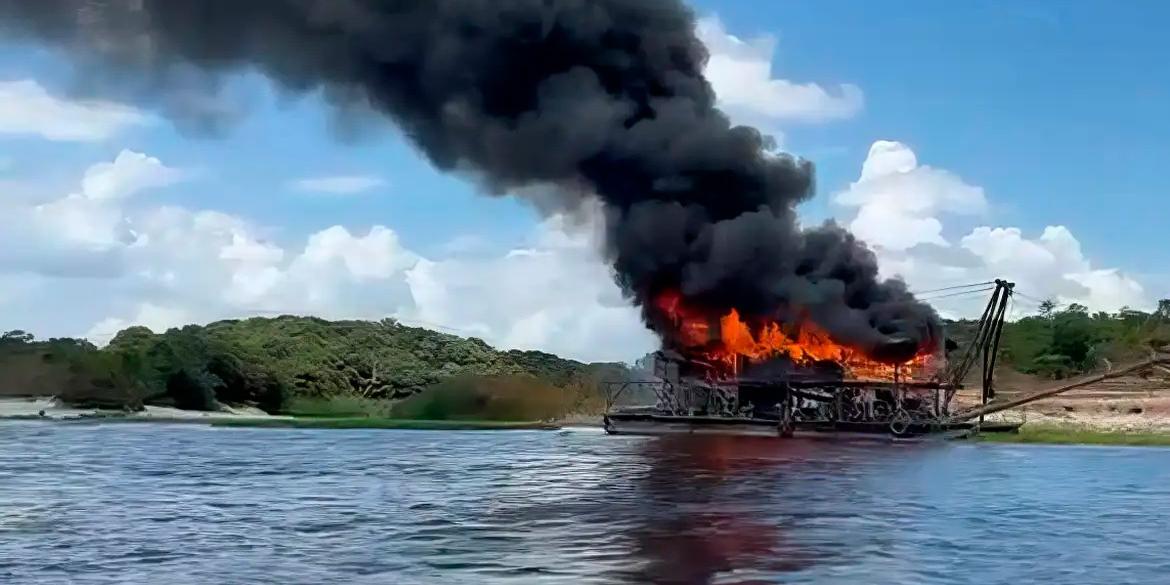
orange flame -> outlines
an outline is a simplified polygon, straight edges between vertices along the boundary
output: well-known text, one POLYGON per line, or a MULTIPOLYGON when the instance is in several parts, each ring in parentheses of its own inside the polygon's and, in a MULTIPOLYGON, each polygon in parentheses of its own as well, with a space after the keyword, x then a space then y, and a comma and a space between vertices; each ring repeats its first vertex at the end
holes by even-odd
POLYGON ((926 377, 934 371, 934 356, 926 351, 901 364, 889 364, 870 359, 859 350, 836 342, 822 329, 810 320, 804 320, 795 326, 784 327, 774 320, 758 327, 756 332, 741 318, 738 311, 733 309, 715 321, 702 311, 686 305, 678 292, 668 291, 657 298, 656 306, 674 323, 676 330, 676 343, 690 352, 735 371, 741 358, 751 361, 760 361, 785 356, 798 365, 810 365, 816 362, 831 361, 841 366, 848 378, 863 380, 893 380, 897 374, 903 379, 926 377))

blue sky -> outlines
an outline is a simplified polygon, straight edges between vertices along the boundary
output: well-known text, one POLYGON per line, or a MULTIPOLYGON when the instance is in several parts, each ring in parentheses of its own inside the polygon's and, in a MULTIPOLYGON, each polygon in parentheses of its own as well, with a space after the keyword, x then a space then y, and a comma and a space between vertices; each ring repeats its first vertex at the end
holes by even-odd
POLYGON ((1160 169, 1170 153, 1170 70, 1165 65, 1170 43, 1159 27, 1170 14, 1170 5, 1160 2, 1047 1, 955 2, 909 1, 885 3, 830 0, 821 2, 699 2, 700 10, 716 10, 729 29, 744 36, 768 32, 779 35, 777 69, 791 79, 855 83, 866 92, 865 111, 845 123, 787 128, 791 146, 798 152, 837 147, 841 155, 818 157, 822 190, 836 188, 853 178, 871 140, 885 138, 907 142, 934 166, 950 169, 983 188, 996 200, 995 218, 1032 232, 1050 224, 1067 224, 1102 263, 1145 272, 1166 272, 1170 266, 1170 246, 1159 244, 1168 219, 1156 212, 1166 198, 1167 183, 1160 169))
MULTIPOLYGON (((784 148, 817 162, 819 195, 800 210, 808 223, 834 218, 872 237, 886 273, 902 275, 918 290, 1000 275, 1017 278, 1032 295, 1093 304, 1109 311, 1170 296, 1170 246, 1165 245, 1165 160, 1170 159, 1170 71, 1164 64, 1170 41, 1154 29, 1170 15, 1170 5, 1158 2, 964 2, 820 0, 773 2, 706 1, 693 4, 709 25, 712 52, 740 65, 772 66, 761 78, 732 67, 710 75, 733 120, 758 124, 779 137, 784 148), (808 104, 778 112, 762 99, 781 101, 805 87, 808 104), (866 218, 902 228, 896 237, 876 230, 866 218), (856 102, 844 98, 843 83, 858 90, 856 102)), ((63 139, 0 116, 0 214, 45 218, 35 208, 75 194, 93 165, 135 161, 123 151, 146 157, 127 171, 145 184, 85 208, 78 221, 103 213, 102 238, 79 240, 67 233, 75 224, 54 223, 53 231, 0 242, 11 249, 0 261, 0 329, 21 327, 51 335, 88 334, 97 341, 131 322, 163 329, 177 322, 286 311, 372 318, 385 315, 483 337, 502 346, 548 349, 587 359, 632 358, 653 343, 604 274, 591 227, 541 215, 518 199, 483 196, 464 178, 436 173, 388 124, 362 118, 360 137, 337 131, 335 116, 316 95, 287 99, 257 76, 230 79, 222 103, 241 112, 240 122, 215 137, 177 127, 149 110, 97 138, 63 139), (371 188, 355 193, 323 193, 297 188, 297 181, 333 177, 368 178, 371 188), (45 268, 69 253, 71 265, 113 262, 103 278, 45 268), (192 243, 187 255, 156 245, 170 235, 192 243), (629 343, 604 341, 617 330, 629 343), (217 211, 215 222, 197 214, 217 211)), ((0 83, 32 82, 61 103, 71 103, 73 71, 55 55, 38 47, 0 43, 0 83)), ((973 304, 942 305, 942 311, 961 315, 973 304)), ((0 224, 12 235, 31 220, 0 224)))

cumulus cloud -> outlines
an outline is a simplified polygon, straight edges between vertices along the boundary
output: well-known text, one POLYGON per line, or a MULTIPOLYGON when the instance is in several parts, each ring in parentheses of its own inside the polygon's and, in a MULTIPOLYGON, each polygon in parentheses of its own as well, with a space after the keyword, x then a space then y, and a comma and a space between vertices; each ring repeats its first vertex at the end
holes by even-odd
POLYGON ((166 166, 158 159, 141 153, 123 149, 113 161, 96 164, 87 169, 82 180, 82 194, 88 199, 99 200, 129 197, 145 189, 161 187, 176 183, 184 178, 184 172, 166 166))
POLYGON ((374 226, 365 236, 355 237, 344 227, 334 226, 310 236, 305 250, 300 259, 311 269, 322 270, 333 264, 343 265, 346 274, 358 281, 387 278, 413 263, 413 255, 402 249, 396 233, 383 226, 374 226))
POLYGON ((103 250, 132 241, 134 236, 117 201, 129 198, 145 190, 167 186, 183 179, 184 172, 162 164, 157 158, 129 150, 122 150, 113 161, 94 164, 84 172, 80 191, 59 199, 35 206, 26 226, 39 232, 38 239, 70 243, 87 250, 103 250))
MULTIPOLYGON (((638 311, 623 298, 598 250, 603 227, 598 210, 586 207, 569 215, 554 215, 534 227, 524 245, 500 254, 456 241, 427 258, 406 246, 391 227, 377 225, 359 230, 344 226, 326 226, 302 237, 277 242, 269 228, 223 212, 151 204, 145 193, 183 178, 183 173, 148 155, 127 151, 88 170, 75 193, 37 204, 0 198, 0 281, 21 283, 19 298, 35 298, 37 287, 54 291, 78 290, 76 311, 91 319, 69 331, 38 331, 44 335, 89 334, 95 342, 106 342, 116 330, 138 323, 159 330, 185 323, 283 313, 366 319, 396 317, 404 322, 481 338, 499 347, 544 350, 584 360, 632 360, 657 346, 654 338, 641 323, 638 311), (69 279, 96 278, 82 289, 69 279)), ((902 275, 918 290, 1004 277, 1014 280, 1027 295, 1083 303, 1100 310, 1149 306, 1146 293, 1136 280, 1117 269, 1093 265, 1069 229, 1053 225, 1034 237, 1012 227, 978 227, 963 235, 948 232, 945 220, 956 215, 976 219, 990 207, 983 191, 951 172, 920 164, 912 149, 895 141, 875 143, 856 180, 834 198, 853 213, 849 225, 870 239, 887 275, 902 275)), ((14 297, 0 294, 0 319, 38 323, 14 297)), ((983 299, 943 299, 935 304, 950 316, 975 314, 983 299)))
POLYGON ((88 142, 105 140, 126 128, 148 124, 151 118, 134 108, 110 102, 93 100, 69 100, 52 95, 36 81, 30 80, 0 81, 0 133, 37 136, 54 141, 88 142))
MULTIPOLYGON (((585 360, 631 360, 654 348, 654 339, 641 323, 637 311, 622 298, 605 264, 596 253, 595 242, 576 225, 558 216, 538 226, 530 246, 491 257, 426 258, 402 246, 395 231, 381 225, 356 234, 338 225, 310 234, 300 250, 259 241, 257 228, 239 219, 214 212, 192 212, 168 207, 134 223, 143 236, 132 248, 135 281, 151 306, 165 306, 198 321, 258 314, 294 313, 334 318, 378 319, 389 316, 414 324, 463 335, 477 336, 502 348, 539 349, 585 360)), ((110 324, 148 324, 141 305, 126 315, 110 317, 93 329, 108 328, 110 324)))
POLYGON ((987 205, 983 189, 969 185, 949 171, 919 165, 915 153, 904 144, 890 141, 877 141, 871 147, 861 170, 860 178, 835 197, 835 202, 844 206, 857 208, 858 212, 849 225, 850 230, 865 241, 892 250, 904 250, 918 244, 948 245, 942 234, 941 215, 970 215, 985 212, 987 205))
POLYGON ((849 83, 828 89, 816 83, 800 83, 773 77, 772 60, 778 42, 774 36, 766 35, 744 40, 728 33, 720 20, 713 16, 700 19, 697 26, 697 33, 708 49, 710 56, 705 72, 717 95, 720 106, 734 116, 745 120, 817 122, 849 118, 855 115, 864 107, 864 96, 860 88, 849 83))
POLYGON ((96 323, 83 336, 96 343, 103 345, 111 340, 116 333, 131 326, 145 326, 158 334, 174 327, 180 327, 189 323, 191 316, 183 310, 170 307, 160 306, 150 303, 142 303, 137 308, 134 315, 128 319, 112 318, 106 318, 96 323))
POLYGON ((596 230, 601 226, 595 219, 580 225, 563 216, 555 216, 538 226, 531 247, 516 249, 495 258, 467 260, 456 258, 438 261, 422 260, 406 273, 414 305, 406 317, 454 328, 463 328, 482 333, 503 347, 543 349, 585 359, 628 362, 655 348, 657 342, 640 321, 639 313, 620 295, 608 267, 597 254, 596 230))
POLYGON ((148 189, 162 187, 183 180, 185 173, 162 164, 158 159, 124 149, 113 161, 95 164, 85 171, 79 191, 41 203, 28 203, 19 198, 0 199, 0 271, 37 273, 50 276, 92 277, 116 274, 122 269, 122 249, 134 242, 137 237, 123 211, 121 201, 148 189))
POLYGON ((159 330, 186 323, 282 313, 314 315, 330 318, 358 318, 377 319, 398 314, 410 297, 402 272, 416 261, 412 253, 402 248, 391 230, 378 226, 361 235, 336 226, 309 235, 303 248, 281 246, 266 237, 267 229, 235 216, 212 210, 194 211, 179 207, 168 206, 142 209, 124 208, 125 218, 137 237, 116 250, 123 270, 106 277, 113 285, 100 288, 112 298, 99 299, 114 309, 88 329, 93 341, 104 344, 117 329, 140 324, 159 330))
MULTIPOLYGON (((886 276, 903 276, 915 290, 929 290, 952 285, 988 281, 1000 277, 1016 282, 1020 291, 1032 298, 1053 298, 1063 303, 1082 303, 1096 310, 1114 311, 1123 307, 1148 307, 1152 302, 1139 282, 1118 269, 1097 267, 1087 257, 1072 232, 1064 226, 1048 226, 1037 237, 1029 237, 1017 227, 978 226, 965 235, 948 237, 943 219, 955 216, 979 216, 990 208, 983 190, 950 172, 920 164, 913 150, 900 142, 880 141, 873 143, 858 179, 833 197, 835 202, 855 212, 848 226, 874 248, 886 276)), ((976 316, 986 298, 949 297, 932 301, 947 316, 976 316)))
MULTIPOLYGON (((0 279, 33 273, 39 285, 58 292, 75 286, 65 279, 100 278, 85 287, 84 306, 103 307, 82 330, 94 343, 107 343, 119 329, 140 324, 158 331, 192 322, 287 313, 333 318, 379 319, 393 316, 405 322, 459 334, 478 336, 499 347, 544 350, 584 360, 632 360, 653 348, 656 342, 614 284, 609 269, 597 253, 601 226, 598 210, 579 210, 572 216, 555 216, 536 226, 525 246, 499 254, 451 246, 439 257, 426 258, 404 246, 394 229, 379 225, 361 230, 332 225, 290 242, 275 242, 268 228, 224 212, 151 204, 149 198, 134 197, 182 178, 182 173, 147 155, 126 151, 110 162, 92 165, 75 193, 37 205, 10 205, 0 217, 0 279)), ((17 305, 0 295, 0 321, 17 305)), ((37 332, 46 335, 78 335, 78 330, 37 332)), ((22 320, 36 324, 38 316, 21 314, 22 320)))
POLYGON ((291 181, 290 186, 295 190, 303 192, 332 195, 350 195, 362 193, 386 185, 386 181, 381 177, 370 175, 340 175, 336 176, 309 177, 291 181))

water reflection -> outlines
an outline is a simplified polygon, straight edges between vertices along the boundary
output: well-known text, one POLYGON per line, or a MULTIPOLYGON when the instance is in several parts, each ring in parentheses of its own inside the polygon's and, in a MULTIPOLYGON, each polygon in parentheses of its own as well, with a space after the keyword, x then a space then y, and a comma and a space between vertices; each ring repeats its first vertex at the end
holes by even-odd
MULTIPOLYGON (((745 488, 744 483, 756 484, 756 476, 783 477, 785 468, 798 467, 816 446, 806 442, 736 437, 704 437, 682 436, 647 440, 640 454, 649 465, 645 474, 635 479, 638 497, 628 505, 641 508, 629 511, 640 521, 630 529, 636 569, 625 576, 632 582, 672 584, 706 584, 723 575, 737 583, 770 582, 779 574, 807 569, 826 556, 800 544, 789 535, 801 527, 769 505, 785 499, 745 488)), ((782 483, 770 492, 782 496, 782 483)))

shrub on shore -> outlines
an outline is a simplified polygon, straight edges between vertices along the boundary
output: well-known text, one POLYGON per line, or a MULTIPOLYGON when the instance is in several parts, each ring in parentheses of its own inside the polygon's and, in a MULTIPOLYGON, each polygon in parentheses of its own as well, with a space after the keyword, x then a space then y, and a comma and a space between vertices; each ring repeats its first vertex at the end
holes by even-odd
POLYGON ((387 400, 366 398, 354 395, 340 395, 327 397, 299 397, 291 399, 282 413, 299 417, 314 418, 343 418, 356 417, 389 418, 393 407, 393 402, 387 400))
POLYGON ((454 420, 467 419, 490 420, 546 420, 556 417, 563 412, 562 392, 557 388, 534 377, 514 376, 484 377, 461 376, 441 382, 422 392, 395 404, 392 413, 395 418, 429 420, 454 420))
POLYGON ((557 387, 535 376, 509 376, 479 377, 466 376, 449 379, 395 404, 390 414, 397 418, 423 420, 535 421, 560 419, 570 414, 590 414, 603 408, 603 401, 596 387, 583 380, 573 381, 563 387, 557 387))

